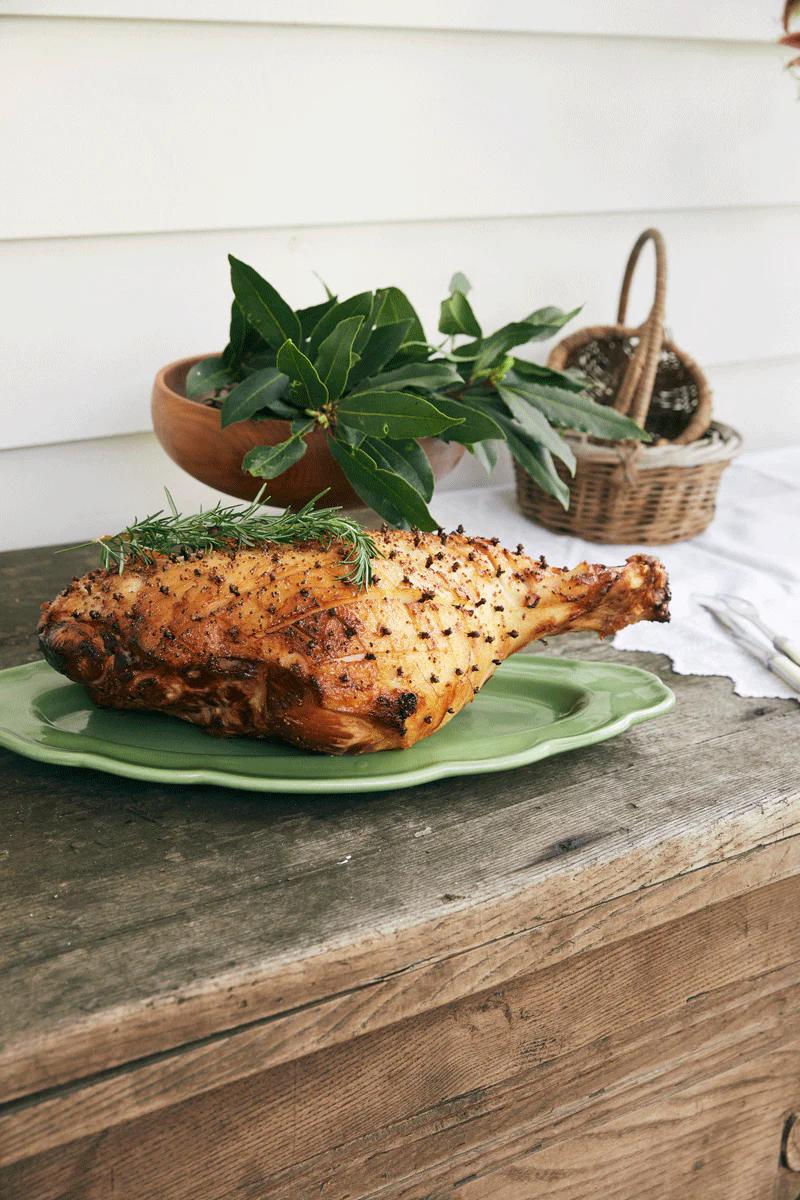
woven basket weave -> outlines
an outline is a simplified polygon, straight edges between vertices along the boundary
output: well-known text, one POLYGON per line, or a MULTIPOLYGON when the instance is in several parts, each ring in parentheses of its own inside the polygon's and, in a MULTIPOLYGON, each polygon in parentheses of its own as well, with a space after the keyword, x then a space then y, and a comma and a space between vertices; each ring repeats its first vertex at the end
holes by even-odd
POLYGON ((542 491, 516 463, 517 497, 521 511, 550 530, 597 542, 663 544, 687 539, 701 533, 713 518, 720 477, 742 444, 739 435, 728 426, 714 422, 702 439, 688 445, 669 443, 649 448, 638 443, 611 444, 593 443, 583 435, 567 433, 566 438, 577 456, 576 476, 571 481, 565 467, 558 463, 559 475, 572 485, 570 507, 566 512, 556 500, 542 491))
POLYGON ((727 426, 711 423, 711 393, 703 372, 689 355, 664 337, 666 258, 663 238, 657 230, 648 229, 639 237, 630 255, 623 280, 616 325, 588 327, 563 340, 552 351, 547 364, 555 369, 578 368, 588 377, 591 397, 622 411, 654 435, 654 444, 604 442, 581 434, 565 434, 578 460, 573 480, 559 463, 559 472, 570 485, 571 498, 568 512, 538 487, 516 461, 517 499, 522 513, 550 529, 600 542, 660 544, 688 539, 703 531, 713 518, 720 477, 741 446, 740 436, 727 426), (641 326, 631 327, 625 323, 630 286, 641 249, 652 240, 656 254, 655 298, 649 316, 641 326))

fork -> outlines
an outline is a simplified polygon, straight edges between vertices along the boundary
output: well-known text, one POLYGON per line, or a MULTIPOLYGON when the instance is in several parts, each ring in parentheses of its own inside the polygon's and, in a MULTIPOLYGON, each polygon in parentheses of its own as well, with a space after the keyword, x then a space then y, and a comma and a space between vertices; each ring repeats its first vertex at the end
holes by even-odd
POLYGON ((753 637, 737 616, 726 610, 717 598, 697 595, 696 600, 710 612, 715 618, 731 635, 736 643, 746 650, 771 671, 800 694, 800 665, 783 653, 776 653, 757 638, 753 637))
POLYGON ((771 642, 775 649, 789 658, 795 663, 800 664, 800 647, 788 638, 778 634, 764 622, 758 610, 754 604, 742 597, 724 593, 719 593, 716 598, 724 601, 731 610, 738 615, 748 620, 759 629, 762 634, 771 642))

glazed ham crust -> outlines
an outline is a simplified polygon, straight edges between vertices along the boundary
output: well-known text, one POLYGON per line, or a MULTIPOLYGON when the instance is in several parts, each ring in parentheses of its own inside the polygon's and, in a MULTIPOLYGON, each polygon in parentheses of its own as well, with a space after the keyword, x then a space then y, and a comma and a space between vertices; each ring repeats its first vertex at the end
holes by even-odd
POLYGON ((374 534, 378 550, 372 586, 362 591, 342 581, 344 549, 308 543, 211 552, 183 558, 157 556, 151 565, 129 565, 122 575, 98 569, 76 580, 42 610, 39 631, 41 649, 52 666, 86 687, 93 701, 101 707, 165 712, 223 736, 277 737, 304 749, 339 754, 405 748, 440 729, 473 698, 506 657, 538 638, 571 630, 594 630, 604 637, 637 620, 669 620, 666 571, 658 560, 637 554, 619 568, 583 563, 568 571, 502 548, 495 539, 390 531, 374 534))

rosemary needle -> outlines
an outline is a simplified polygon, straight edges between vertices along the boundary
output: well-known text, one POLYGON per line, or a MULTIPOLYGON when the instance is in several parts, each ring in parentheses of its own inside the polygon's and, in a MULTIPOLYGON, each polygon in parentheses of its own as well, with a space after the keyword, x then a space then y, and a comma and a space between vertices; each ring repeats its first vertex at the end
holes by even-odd
POLYGON ((147 564, 153 561, 153 554, 186 554, 217 549, 244 548, 267 542, 285 544, 306 541, 320 541, 326 549, 338 540, 349 548, 342 562, 350 569, 340 578, 361 588, 368 587, 372 580, 372 560, 379 552, 370 534, 351 518, 342 515, 338 507, 315 509, 314 505, 325 492, 315 497, 295 513, 289 509, 277 515, 263 512, 264 486, 249 505, 224 505, 220 503, 205 511, 184 515, 179 512, 169 491, 165 488, 169 511, 161 510, 141 520, 136 520, 117 535, 101 537, 68 549, 98 546, 102 565, 105 569, 116 568, 121 575, 128 563, 139 562, 147 564))

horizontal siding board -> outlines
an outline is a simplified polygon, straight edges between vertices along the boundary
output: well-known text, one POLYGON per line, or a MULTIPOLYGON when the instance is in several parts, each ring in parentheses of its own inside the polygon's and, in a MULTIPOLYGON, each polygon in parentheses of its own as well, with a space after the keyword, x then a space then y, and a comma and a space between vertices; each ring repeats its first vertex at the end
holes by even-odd
POLYGON ((699 38, 719 40, 768 40, 775 37, 777 18, 766 5, 754 5, 751 0, 672 0, 613 0, 573 0, 558 5, 549 0, 399 0, 336 0, 335 6, 330 0, 192 0, 191 5, 184 0, 6 0, 4 11, 12 15, 258 23, 316 25, 588 34, 661 38, 699 38))
POLYGON ((134 516, 152 512, 165 505, 164 489, 165 485, 185 511, 215 503, 219 495, 184 473, 161 450, 152 433, 129 436, 0 452, 0 504, 4 516, 0 526, 0 551, 53 543, 75 543, 123 528, 134 516))
MULTIPOLYGON (((149 428, 149 392, 156 368, 177 357, 221 349, 227 327, 229 296, 226 255, 229 250, 258 266, 297 306, 314 302, 321 294, 315 269, 343 294, 393 282, 405 287, 416 300, 431 336, 436 326, 439 302, 452 272, 461 268, 472 278, 474 306, 487 329, 543 304, 586 305, 574 326, 613 320, 624 260, 638 232, 651 223, 663 228, 669 252, 668 321, 675 339, 706 364, 800 356, 797 326, 797 261, 790 249, 800 244, 800 207, 796 208, 516 219, 247 232, 28 241, 0 245, 0 275, 9 298, 0 346, 2 376, 11 386, 0 433, 0 446, 10 447, 131 433, 149 428)), ((652 285, 652 263, 643 260, 631 300, 631 320, 644 318, 652 285)))
MULTIPOLYGON (((164 490, 166 486, 184 512, 213 505, 221 495, 190 477, 163 453, 153 434, 140 434, 0 452, 0 551, 54 543, 76 543, 94 535, 123 528, 133 516, 155 511, 164 504, 164 490), (57 497, 65 498, 63 503, 52 502, 57 497)), ((482 485, 487 481, 484 472, 468 454, 463 462, 441 485, 449 488, 482 485)), ((512 477, 510 461, 501 460, 491 480, 496 483, 509 483, 512 477)))
POLYGON ((9 19, 0 42, 0 108, 4 113, 0 146, 7 184, 0 197, 0 237, 19 238, 173 230, 266 227, 574 212, 799 203, 800 181, 795 93, 779 47, 745 43, 419 31, 139 21, 9 19))

